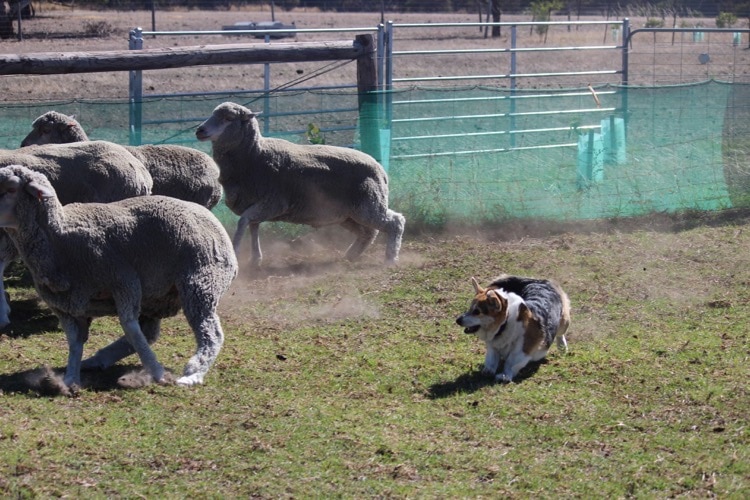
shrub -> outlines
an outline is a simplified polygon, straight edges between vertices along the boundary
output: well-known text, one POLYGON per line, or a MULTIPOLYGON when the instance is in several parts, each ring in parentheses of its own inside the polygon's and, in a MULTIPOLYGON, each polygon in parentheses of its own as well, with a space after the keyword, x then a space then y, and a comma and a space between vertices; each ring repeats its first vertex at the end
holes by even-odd
POLYGON ((731 28, 737 21, 737 17, 735 14, 727 12, 720 12, 716 19, 716 26, 719 28, 731 28))
POLYGON ((648 18, 645 24, 646 29, 647 28, 661 28, 664 26, 664 22, 662 19, 654 18, 648 18))
POLYGON ((324 144, 326 143, 324 135, 318 126, 312 123, 309 123, 307 128, 306 135, 307 140, 311 144, 324 144))
POLYGON ((96 37, 103 38, 112 35, 114 30, 112 26, 109 22, 101 20, 103 21, 88 21, 84 23, 83 28, 85 36, 92 37, 96 37))

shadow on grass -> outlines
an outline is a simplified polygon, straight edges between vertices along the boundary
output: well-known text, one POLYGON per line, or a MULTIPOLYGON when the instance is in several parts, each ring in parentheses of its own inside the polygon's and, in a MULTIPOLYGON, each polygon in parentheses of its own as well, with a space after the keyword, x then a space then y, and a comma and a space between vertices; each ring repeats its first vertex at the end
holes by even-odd
POLYGON ((21 338, 28 337, 32 335, 59 329, 58 318, 37 298, 27 298, 29 299, 14 300, 11 304, 12 311, 10 315, 11 324, 2 329, 2 333, 12 338, 21 338))
MULTIPOLYGON (((449 397, 458 394, 471 394, 485 387, 499 384, 493 378, 483 374, 478 370, 461 375, 453 381, 443 382, 431 385, 427 392, 430 399, 439 399, 449 397)), ((512 383, 520 383, 534 375, 542 364, 548 362, 544 359, 537 362, 532 362, 522 369, 514 379, 512 383)))
MULTIPOLYGON (((9 374, 0 374, 0 393, 6 394, 10 393, 27 394, 34 396, 73 396, 76 391, 69 390, 62 381, 65 368, 53 368, 46 366, 9 374)), ((104 370, 86 370, 81 372, 81 389, 93 391, 108 391, 124 389, 134 389, 153 384, 151 377, 138 365, 116 365, 104 370)), ((174 381, 173 375, 169 372, 166 377, 170 384, 174 381)))

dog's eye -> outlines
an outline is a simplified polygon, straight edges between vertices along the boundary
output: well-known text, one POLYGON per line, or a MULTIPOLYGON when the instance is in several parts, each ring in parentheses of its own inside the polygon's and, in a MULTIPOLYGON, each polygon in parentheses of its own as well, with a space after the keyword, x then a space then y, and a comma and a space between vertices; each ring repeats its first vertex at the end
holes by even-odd
POLYGON ((472 309, 470 313, 472 315, 480 315, 480 311, 478 307, 477 309, 476 307, 472 309))

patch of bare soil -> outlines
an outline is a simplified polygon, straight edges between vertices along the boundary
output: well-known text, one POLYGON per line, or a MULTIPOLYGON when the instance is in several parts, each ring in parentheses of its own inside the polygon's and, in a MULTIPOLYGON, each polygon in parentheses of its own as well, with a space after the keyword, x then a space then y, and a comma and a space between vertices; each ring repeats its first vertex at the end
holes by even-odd
MULTIPOLYGON (((270 10, 251 9, 220 11, 177 10, 157 12, 152 23, 151 11, 93 11, 63 8, 53 4, 42 4, 35 17, 22 22, 23 40, 12 39, 0 40, 0 52, 14 54, 26 54, 44 52, 75 52, 127 50, 130 31, 137 27, 162 32, 221 31, 223 27, 239 22, 272 20, 270 10)), ((5 102, 20 102, 79 99, 128 99, 128 77, 121 73, 87 73, 68 75, 23 75, 2 77, 4 91, 0 97, 5 102)), ((232 65, 187 68, 144 72, 144 89, 148 94, 263 89, 264 74, 262 65, 232 65)), ((353 40, 358 33, 373 33, 381 20, 380 13, 349 13, 321 12, 297 9, 290 12, 277 11, 274 19, 301 29, 363 29, 359 31, 298 33, 296 37, 277 40, 271 42, 298 44, 309 42, 353 40)), ((398 51, 444 48, 456 49, 509 47, 510 31, 506 29, 500 38, 487 37, 476 27, 440 27, 400 30, 397 36, 398 51)), ((508 65, 506 55, 462 57, 437 55, 409 57, 398 66, 398 78, 436 74, 443 76, 499 72, 508 65)), ((326 62, 273 64, 271 74, 272 88, 315 75, 314 79, 304 82, 304 86, 350 85, 356 83, 356 65, 352 63, 332 70, 326 62)), ((545 41, 532 31, 518 30, 518 43, 526 46, 553 45, 601 45, 605 28, 596 25, 573 30, 562 27, 550 31, 545 41)), ((144 38, 144 48, 162 48, 234 43, 264 43, 262 39, 228 34, 210 35, 163 35, 144 38)), ((478 21, 476 13, 430 14, 386 13, 385 20, 396 24, 417 23, 436 25, 443 23, 473 23, 478 21)), ((594 54, 590 51, 585 54, 568 53, 565 65, 595 69, 611 66, 611 53, 594 54)), ((526 63, 526 72, 559 69, 559 55, 538 54, 526 63)), ((504 16, 503 21, 529 21, 525 16, 504 16)), ((568 79, 560 85, 576 85, 568 79)))
MULTIPOLYGON (((127 50, 130 31, 138 27, 150 32, 155 25, 156 31, 214 31, 237 22, 270 20, 272 14, 267 10, 196 11, 192 10, 158 11, 153 25, 150 11, 91 11, 54 8, 44 5, 34 18, 22 21, 23 40, 0 40, 0 51, 5 53, 24 54, 44 52, 75 52, 127 50)), ((128 95, 128 79, 126 74, 109 72, 66 75, 31 75, 5 76, 1 100, 9 102, 20 102, 77 99, 126 99, 128 95)), ((144 87, 148 93, 166 93, 255 89, 263 88, 263 66, 218 66, 144 72, 144 87)), ((369 33, 380 21, 380 15, 375 13, 353 14, 343 13, 294 11, 276 13, 275 18, 287 24, 294 23, 297 28, 363 28, 369 33)), ((145 37, 144 48, 160 48, 232 43, 265 43, 260 38, 219 34, 145 37)), ((276 82, 292 81, 313 72, 324 64, 310 63, 274 65, 273 78, 276 82)), ((319 77, 306 85, 317 86, 356 82, 356 66, 352 64, 319 77)), ((292 43, 338 40, 353 40, 356 32, 338 33, 304 33, 292 39, 283 39, 273 42, 292 43)), ((457 21, 475 21, 471 15, 436 15, 421 18, 420 22, 457 21)), ((401 15, 392 17, 401 22, 415 18, 401 15)))

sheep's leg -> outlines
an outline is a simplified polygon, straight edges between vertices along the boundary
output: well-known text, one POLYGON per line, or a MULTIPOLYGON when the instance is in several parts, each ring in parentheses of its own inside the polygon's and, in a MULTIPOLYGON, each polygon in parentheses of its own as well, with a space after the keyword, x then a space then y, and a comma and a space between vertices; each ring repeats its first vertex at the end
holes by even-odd
POLYGON ((163 382, 165 370, 158 361, 155 354, 151 348, 137 320, 121 317, 120 322, 128 341, 138 355, 142 363, 156 382, 163 382))
POLYGON ((4 328, 10 324, 10 319, 9 317, 11 310, 8 296, 5 290, 4 283, 4 275, 5 269, 8 263, 5 259, 0 259, 0 328, 4 328))
POLYGON ((399 213, 381 206, 373 208, 371 203, 370 210, 363 210, 356 214, 352 223, 385 232, 387 236, 386 247, 386 262, 393 265, 397 262, 404 230, 405 226, 405 218, 399 213))
POLYGON ((259 222, 252 222, 251 223, 246 211, 240 218, 237 224, 237 228, 233 237, 233 247, 236 255, 239 259, 239 253, 242 240, 246 229, 249 227, 251 243, 251 265, 254 267, 259 267, 262 259, 262 254, 259 242, 259 222))
POLYGON ((69 349, 68 358, 68 362, 63 380, 66 386, 72 389, 81 386, 80 374, 84 343, 88 340, 89 328, 89 322, 88 318, 78 318, 66 315, 58 315, 61 325, 65 332, 69 349))
POLYGON ((255 267, 259 267, 262 259, 262 253, 259 241, 259 223, 250 223, 249 226, 250 230, 251 242, 251 264, 255 267))
POLYGON ((386 214, 386 219, 384 227, 382 230, 387 234, 386 253, 386 262, 389 264, 395 264, 398 260, 405 224, 405 219, 403 215, 399 213, 389 209, 386 214))
POLYGON ((252 248, 251 259, 251 264, 255 267, 261 266, 262 254, 259 239, 259 227, 261 222, 272 220, 287 220, 282 217, 288 212, 289 207, 283 197, 276 196, 258 203, 253 204, 243 211, 238 222, 237 230, 234 236, 233 243, 235 250, 235 254, 239 256, 238 251, 245 226, 249 228, 252 248))
POLYGON ((352 219, 346 219, 341 225, 348 230, 356 234, 356 239, 348 249, 346 253, 346 258, 351 261, 358 259, 361 255, 374 241, 379 231, 378 230, 364 225, 357 222, 352 219))
POLYGON ((121 277, 121 288, 112 289, 113 299, 116 305, 121 326, 125 337, 139 357, 143 365, 154 380, 159 383, 164 382, 164 369, 157 359, 155 354, 150 347, 147 339, 138 321, 140 314, 140 305, 142 300, 140 283, 136 275, 121 277))
POLYGON ((236 230, 233 237, 233 246, 235 253, 235 255, 239 257, 239 251, 243 236, 246 229, 249 223, 249 219, 241 215, 238 221, 236 230))
POLYGON ((203 318, 185 316, 194 331, 197 344, 197 349, 195 353, 188 362, 184 370, 183 376, 177 380, 177 384, 187 386, 199 384, 203 383, 204 378, 208 371, 215 361, 220 351, 223 344, 224 334, 217 314, 213 313, 203 318))
MULTIPOLYGON (((124 358, 135 353, 135 350, 127 338, 123 336, 95 353, 95 355, 83 361, 82 365, 82 369, 87 370, 103 370, 108 368, 124 358)), ((141 329, 149 345, 154 343, 158 338, 160 334, 160 320, 155 318, 148 318, 140 317, 140 323, 141 329)))
POLYGON ((216 309, 218 299, 221 295, 221 291, 217 289, 205 289, 204 281, 197 275, 186 287, 180 289, 180 296, 183 301, 183 309, 186 319, 193 330, 197 346, 196 352, 187 363, 182 377, 177 380, 177 384, 187 386, 201 384, 206 374, 216 359, 223 345, 224 335, 216 309))

